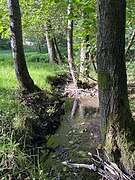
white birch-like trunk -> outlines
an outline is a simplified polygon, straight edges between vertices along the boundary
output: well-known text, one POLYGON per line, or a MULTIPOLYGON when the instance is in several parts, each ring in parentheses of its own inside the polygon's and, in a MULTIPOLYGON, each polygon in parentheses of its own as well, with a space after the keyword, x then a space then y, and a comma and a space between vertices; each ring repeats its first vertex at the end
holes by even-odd
POLYGON ((47 23, 46 26, 46 38, 48 51, 50 60, 49 62, 52 64, 56 63, 55 62, 55 50, 54 43, 53 39, 50 34, 51 28, 51 27, 50 23, 47 23))
MULTIPOLYGON (((73 80, 74 86, 77 87, 77 81, 75 75, 75 66, 73 54, 73 20, 68 19, 68 23, 67 34, 67 46, 68 58, 68 62, 70 70, 71 75, 73 80)), ((71 13, 72 9, 71 4, 69 4, 68 7, 68 15, 71 13)))

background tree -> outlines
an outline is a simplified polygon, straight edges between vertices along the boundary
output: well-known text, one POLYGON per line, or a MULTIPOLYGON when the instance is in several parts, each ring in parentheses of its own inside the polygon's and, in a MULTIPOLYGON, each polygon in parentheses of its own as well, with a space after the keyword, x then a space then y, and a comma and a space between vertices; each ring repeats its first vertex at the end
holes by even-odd
POLYGON ((48 50, 50 60, 51 64, 52 62, 57 60, 57 58, 60 62, 62 59, 62 57, 59 46, 60 43, 59 42, 60 36, 65 37, 64 36, 64 34, 62 35, 60 35, 62 31, 63 33, 64 31, 64 27, 66 32, 66 28, 62 25, 63 21, 63 11, 62 6, 58 5, 61 3, 56 3, 53 1, 51 1, 51 2, 47 0, 45 1, 40 0, 38 1, 34 1, 26 2, 26 4, 23 2, 21 8, 22 6, 22 11, 24 12, 23 17, 23 19, 24 33, 26 29, 26 31, 25 35, 27 39, 28 30, 29 28, 29 32, 31 32, 32 37, 34 32, 35 36, 36 34, 40 34, 40 39, 41 45, 45 46, 48 50), (46 39, 43 43, 42 39, 46 39), (28 12, 32 12, 30 13, 28 15, 28 12), (28 3, 27 7, 26 6, 28 3))
MULTIPOLYGON (((73 47, 73 22, 72 18, 70 18, 72 19, 68 18, 67 34, 67 48, 68 58, 68 62, 70 70, 74 85, 77 86, 77 82, 75 74, 76 72, 75 64, 74 60, 73 47)), ((68 15, 72 17, 73 9, 72 10, 72 5, 73 4, 69 3, 67 11, 68 15)))
MULTIPOLYGON (((129 41, 132 34, 135 30, 135 20, 134 22, 135 13, 134 9, 135 5, 135 1, 131 0, 128 0, 126 3, 126 46, 127 46, 129 41)), ((133 47, 134 49, 135 47, 135 46, 133 47)))
POLYGON ((25 58, 23 46, 22 32, 21 19, 20 9, 18 0, 8 0, 8 7, 10 15, 10 30, 11 44, 12 52, 14 60, 14 64, 17 80, 18 78, 19 85, 22 91, 26 90, 29 93, 31 93, 35 91, 38 91, 39 89, 34 83, 29 74, 26 63, 25 58))
POLYGON ((102 125, 102 130, 106 135, 106 149, 109 155, 109 156, 113 158, 114 162, 121 166, 123 162, 126 167, 131 167, 132 169, 135 162, 135 141, 134 143, 135 135, 135 123, 132 118, 129 106, 127 87, 127 80, 124 51, 125 53, 125 33, 126 11, 126 4, 125 0, 110 1, 106 0, 98 0, 98 27, 97 54, 98 76, 99 95, 100 111, 100 117, 102 125))
POLYGON ((49 55, 50 63, 52 64, 56 62, 56 54, 54 42, 53 36, 51 32, 52 30, 51 23, 49 20, 46 24, 46 29, 45 27, 46 31, 46 38, 48 51, 49 55))

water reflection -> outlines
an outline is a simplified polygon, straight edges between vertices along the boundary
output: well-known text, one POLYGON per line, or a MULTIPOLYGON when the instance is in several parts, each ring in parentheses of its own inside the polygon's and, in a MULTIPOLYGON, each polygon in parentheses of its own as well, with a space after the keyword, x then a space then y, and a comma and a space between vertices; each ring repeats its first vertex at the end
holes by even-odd
POLYGON ((49 178, 50 180, 54 178, 59 174, 60 178, 60 179, 65 180, 95 180, 93 179, 98 180, 98 176, 94 173, 96 172, 89 171, 85 169, 75 169, 77 168, 72 169, 64 167, 61 163, 62 161, 66 161, 66 160, 74 162, 82 163, 86 163, 90 164, 90 160, 88 155, 88 151, 94 153, 96 148, 98 147, 101 142, 101 138, 99 118, 98 107, 98 103, 97 99, 86 97, 88 98, 82 99, 68 99, 65 103, 65 114, 62 121, 61 125, 57 131, 48 141, 48 146, 54 149, 54 152, 50 154, 49 158, 45 161, 44 165, 45 169, 48 169, 49 174, 49 178))

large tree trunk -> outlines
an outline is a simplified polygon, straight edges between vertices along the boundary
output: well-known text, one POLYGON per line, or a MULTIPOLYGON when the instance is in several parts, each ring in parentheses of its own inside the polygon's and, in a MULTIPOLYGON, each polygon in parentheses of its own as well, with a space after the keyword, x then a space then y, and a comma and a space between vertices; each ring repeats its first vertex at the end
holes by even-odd
MULTIPOLYGON (((73 20, 68 19, 68 23, 67 34, 67 46, 68 58, 68 62, 70 71, 73 81, 74 85, 77 86, 77 83, 75 75, 76 71, 75 73, 76 69, 75 71, 75 66, 73 54, 73 20)), ((72 12, 72 8, 70 3, 68 6, 68 15, 72 12)))
POLYGON ((102 132, 106 134, 105 145, 106 143, 106 149, 108 153, 119 166, 123 161, 127 168, 128 165, 132 167, 135 163, 134 149, 135 141, 134 143, 135 135, 135 129, 130 110, 129 105, 127 87, 127 79, 124 53, 125 51, 125 16, 126 4, 125 0, 114 0, 116 1, 108 0, 98 0, 98 34, 97 57, 98 79, 99 93, 100 115, 102 128, 102 132))
POLYGON ((49 20, 48 23, 46 25, 46 38, 48 51, 50 60, 50 63, 53 64, 56 62, 56 56, 54 44, 53 37, 51 33, 51 30, 52 28, 49 20))
POLYGON ((22 91, 24 91, 28 93, 32 93, 32 92, 40 90, 34 83, 29 74, 26 63, 25 58, 23 46, 22 32, 21 19, 20 8, 18 0, 8 0, 8 7, 10 15, 10 33, 11 41, 12 55, 13 53, 15 71, 19 84, 20 87, 22 91))

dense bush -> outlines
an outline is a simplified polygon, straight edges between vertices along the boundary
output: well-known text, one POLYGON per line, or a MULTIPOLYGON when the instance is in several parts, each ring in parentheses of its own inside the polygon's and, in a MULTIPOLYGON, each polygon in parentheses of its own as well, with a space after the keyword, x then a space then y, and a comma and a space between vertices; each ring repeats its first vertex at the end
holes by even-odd
POLYGON ((44 62, 48 63, 49 61, 49 57, 48 53, 44 54, 40 54, 34 53, 32 54, 27 54, 26 57, 27 62, 44 62))
POLYGON ((0 39, 0 50, 7 50, 11 49, 10 42, 10 40, 8 39, 0 39))

